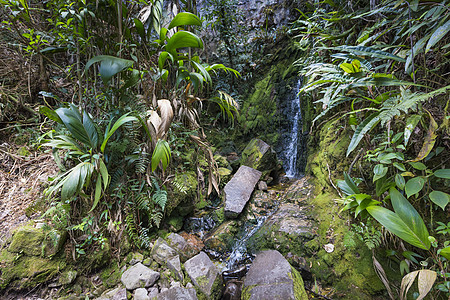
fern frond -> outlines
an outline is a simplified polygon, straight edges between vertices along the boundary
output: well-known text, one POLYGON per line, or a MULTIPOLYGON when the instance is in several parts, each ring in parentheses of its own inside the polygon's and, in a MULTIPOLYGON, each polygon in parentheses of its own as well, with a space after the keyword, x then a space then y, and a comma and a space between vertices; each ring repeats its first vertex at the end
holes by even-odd
POLYGON ((153 202, 161 207, 162 210, 164 210, 167 202, 167 191, 159 189, 153 194, 152 198, 153 202))

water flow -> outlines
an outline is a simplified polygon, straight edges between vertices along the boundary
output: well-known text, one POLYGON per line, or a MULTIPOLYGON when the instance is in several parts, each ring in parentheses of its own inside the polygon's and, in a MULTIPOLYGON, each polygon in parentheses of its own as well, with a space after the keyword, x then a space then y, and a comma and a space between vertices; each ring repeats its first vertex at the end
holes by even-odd
POLYGON ((247 228, 245 234, 235 242, 232 248, 225 265, 224 270, 232 270, 236 268, 240 264, 246 260, 250 258, 250 254, 247 252, 247 248, 246 244, 250 237, 252 237, 261 227, 264 223, 268 216, 265 216, 257 219, 257 223, 253 227, 251 226, 247 228))
POLYGON ((293 95, 289 98, 290 103, 289 122, 290 120, 289 129, 289 133, 286 146, 283 155, 285 158, 286 167, 285 165, 286 175, 291 178, 297 177, 298 173, 297 169, 297 165, 299 142, 299 137, 301 133, 299 129, 299 124, 301 124, 301 116, 300 99, 298 95, 298 92, 301 87, 302 83, 302 78, 299 78, 298 82, 293 95))

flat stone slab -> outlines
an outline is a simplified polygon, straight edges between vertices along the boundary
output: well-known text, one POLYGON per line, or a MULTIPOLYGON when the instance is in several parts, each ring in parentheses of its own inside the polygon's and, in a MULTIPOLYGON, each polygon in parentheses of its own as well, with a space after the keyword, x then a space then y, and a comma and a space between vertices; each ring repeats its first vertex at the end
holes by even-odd
POLYGON ((195 289, 191 288, 190 289, 179 287, 175 287, 167 290, 158 294, 157 299, 160 300, 198 300, 195 289))
POLYGON ((304 300, 308 299, 307 295, 304 289, 303 281, 298 271, 292 268, 288 261, 276 250, 268 250, 258 254, 252 264, 245 278, 243 288, 242 297, 246 299, 261 300, 283 299, 304 300))
POLYGON ((160 278, 160 273, 152 270, 141 263, 137 263, 128 269, 122 274, 121 281, 125 286, 127 290, 133 290, 139 288, 146 288, 151 286, 160 278))
POLYGON ((187 273, 194 285, 198 287, 206 296, 209 299, 216 299, 216 296, 220 297, 221 287, 221 278, 219 272, 216 267, 205 252, 200 252, 200 253, 187 261, 184 266, 187 273), (219 289, 220 291, 215 290, 219 289))
POLYGON ((226 185, 224 189, 225 195, 225 208, 224 213, 227 218, 236 218, 242 211, 250 198, 252 193, 262 174, 262 172, 246 166, 241 166, 233 177, 226 185))

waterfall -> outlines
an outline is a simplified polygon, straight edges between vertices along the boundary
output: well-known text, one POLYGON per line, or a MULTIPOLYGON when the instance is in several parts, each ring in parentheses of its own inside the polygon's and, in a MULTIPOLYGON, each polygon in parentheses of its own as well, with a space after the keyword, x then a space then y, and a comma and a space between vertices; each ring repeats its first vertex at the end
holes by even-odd
POLYGON ((282 156, 284 159, 284 168, 286 172, 286 176, 291 178, 299 176, 299 171, 297 165, 297 161, 300 154, 299 151, 302 133, 301 130, 301 123, 302 121, 301 116, 300 99, 298 95, 299 90, 302 84, 302 78, 299 78, 296 86, 288 100, 289 109, 286 116, 288 119, 289 131, 284 140, 283 147, 282 156))

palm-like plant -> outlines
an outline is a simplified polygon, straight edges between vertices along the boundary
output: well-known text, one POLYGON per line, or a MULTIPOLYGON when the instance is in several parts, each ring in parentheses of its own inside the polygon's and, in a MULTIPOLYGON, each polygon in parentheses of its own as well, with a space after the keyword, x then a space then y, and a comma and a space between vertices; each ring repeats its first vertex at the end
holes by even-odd
POLYGON ((137 121, 137 118, 129 115, 129 113, 123 115, 113 124, 111 119, 103 134, 99 134, 99 126, 92 119, 86 111, 81 112, 75 105, 70 104, 68 108, 60 108, 54 111, 47 108, 42 108, 41 111, 53 120, 59 123, 65 127, 69 133, 67 134, 59 134, 46 141, 43 145, 51 147, 56 150, 63 150, 68 151, 67 155, 77 162, 77 165, 66 171, 55 179, 55 184, 50 187, 47 191, 48 195, 52 195, 55 192, 61 190, 61 200, 66 201, 77 195, 85 195, 83 188, 89 189, 95 182, 94 199, 91 211, 96 207, 102 195, 108 187, 110 181, 107 167, 106 167, 104 155, 109 140, 118 129, 127 122, 137 121))

